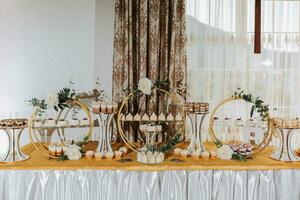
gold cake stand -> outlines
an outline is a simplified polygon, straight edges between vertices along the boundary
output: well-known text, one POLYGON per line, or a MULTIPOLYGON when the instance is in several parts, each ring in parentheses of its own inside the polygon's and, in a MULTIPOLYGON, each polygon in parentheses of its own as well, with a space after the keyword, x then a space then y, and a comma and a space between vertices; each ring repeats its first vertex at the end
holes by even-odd
POLYGON ((49 155, 49 151, 47 142, 41 140, 41 139, 43 135, 47 135, 48 132, 52 133, 56 130, 59 136, 61 141, 63 142, 66 140, 65 133, 65 129, 72 128, 82 128, 87 127, 88 129, 86 136, 90 140, 94 125, 92 118, 91 113, 88 107, 84 104, 79 101, 79 100, 74 99, 67 102, 69 107, 64 109, 60 111, 56 120, 57 123, 60 119, 66 119, 69 113, 72 108, 77 107, 82 110, 83 110, 88 120, 89 124, 86 126, 80 126, 82 125, 75 126, 55 127, 35 127, 35 123, 37 116, 41 111, 40 109, 36 109, 34 113, 32 115, 29 121, 29 131, 30 141, 37 151, 46 156, 50 158, 60 158, 56 156, 49 155))
MULTIPOLYGON (((261 142, 255 146, 254 146, 252 155, 249 155, 249 157, 252 157, 261 152, 268 146, 272 138, 272 127, 273 125, 271 117, 269 117, 265 120, 267 120, 268 124, 267 130, 266 130, 263 138, 261 142)), ((211 135, 211 136, 215 143, 221 141, 216 135, 213 127, 215 115, 218 110, 223 106, 228 103, 236 101, 245 101, 244 99, 237 97, 231 97, 226 99, 225 99, 218 104, 214 109, 210 117, 209 126, 209 132, 211 135)))

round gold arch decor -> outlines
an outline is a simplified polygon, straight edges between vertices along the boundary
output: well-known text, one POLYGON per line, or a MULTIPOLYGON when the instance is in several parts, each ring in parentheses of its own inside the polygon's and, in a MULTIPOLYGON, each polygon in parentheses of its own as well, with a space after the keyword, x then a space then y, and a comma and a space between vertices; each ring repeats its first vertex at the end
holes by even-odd
MULTIPOLYGON (((59 112, 55 121, 56 123, 67 118, 69 114, 72 109, 77 109, 82 110, 85 114, 88 122, 87 125, 81 126, 82 125, 75 126, 67 125, 62 128, 57 126, 51 127, 45 127, 41 126, 37 127, 35 125, 38 115, 46 110, 47 106, 42 107, 40 106, 34 111, 30 119, 28 124, 29 132, 29 137, 32 144, 38 152, 50 158, 58 158, 62 159, 63 156, 58 156, 50 155, 49 152, 48 144, 41 140, 41 133, 45 133, 45 131, 52 129, 57 132, 60 138, 61 142, 65 142, 66 140, 64 132, 64 129, 82 127, 87 127, 88 129, 86 133, 83 141, 79 142, 81 144, 87 143, 90 139, 93 131, 93 122, 90 111, 87 106, 80 102, 80 100, 73 98, 66 98, 62 106, 56 108, 60 109, 54 109, 59 111, 59 112)), ((38 101, 41 102, 43 101, 38 101)))
POLYGON ((243 155, 239 153, 233 153, 232 155, 232 159, 242 161, 247 159, 245 158, 251 158, 265 149, 269 144, 272 138, 272 127, 273 125, 272 120, 269 114, 269 106, 263 103, 265 102, 258 97, 255 97, 251 94, 246 94, 243 90, 239 89, 232 95, 232 97, 225 99, 218 104, 213 110, 210 117, 208 131, 217 147, 219 148, 223 145, 221 141, 216 135, 213 127, 214 123, 215 115, 216 113, 221 107, 230 102, 238 101, 242 101, 253 104, 251 108, 250 115, 251 118, 255 112, 258 113, 263 120, 267 121, 267 129, 262 140, 260 144, 258 144, 252 148, 252 153, 248 155, 243 155))
MULTIPOLYGON (((177 95, 168 91, 168 85, 167 81, 157 81, 153 83, 148 79, 141 79, 139 83, 139 87, 128 94, 124 99, 119 109, 117 119, 117 125, 120 136, 126 145, 132 150, 138 153, 145 151, 145 147, 141 148, 134 142, 129 140, 128 136, 126 136, 124 127, 124 123, 132 121, 138 122, 140 125, 140 129, 141 133, 143 132, 141 129, 141 125, 149 124, 154 127, 160 126, 161 123, 167 123, 171 125, 172 122, 178 128, 176 134, 170 139, 164 143, 161 143, 159 148, 155 149, 155 151, 164 153, 172 149, 176 144, 180 142, 184 134, 185 126, 185 118, 183 105, 177 95), (129 114, 126 117, 123 113, 125 108, 128 104, 128 101, 132 98, 136 97, 140 95, 151 95, 153 92, 165 94, 172 102, 178 106, 179 110, 177 114, 173 119, 169 118, 164 115, 166 117, 163 119, 158 116, 160 115, 155 115, 154 113, 146 119, 143 117, 147 114, 141 115, 140 119, 137 119, 132 116, 132 119, 128 119, 126 118, 129 114), (143 81, 150 83, 148 86, 143 85, 143 81), (155 117, 151 117, 153 114, 155 117)), ((154 138, 154 135, 149 136, 154 138)), ((136 115, 140 115, 138 112, 136 115)), ((147 134, 145 134, 145 135, 147 139, 147 134)), ((155 162, 150 164, 156 164, 155 162)), ((168 115, 171 116, 171 114, 168 115)))

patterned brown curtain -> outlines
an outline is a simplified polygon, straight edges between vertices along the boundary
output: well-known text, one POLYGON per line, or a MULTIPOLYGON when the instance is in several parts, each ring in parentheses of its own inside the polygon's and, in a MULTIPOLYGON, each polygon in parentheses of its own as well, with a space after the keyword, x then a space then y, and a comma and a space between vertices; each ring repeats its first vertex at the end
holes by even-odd
MULTIPOLYGON (((128 94, 124 90, 125 88, 129 90, 136 88, 140 79, 146 77, 152 80, 170 80, 171 91, 176 91, 185 98, 186 74, 186 70, 187 62, 185 45, 186 41, 185 0, 117 0, 115 7, 114 44, 113 73, 113 100, 119 102, 128 94)), ((160 102, 160 97, 155 96, 150 98, 144 97, 140 99, 134 99, 132 107, 140 107, 142 101, 146 106, 147 113, 155 112, 156 102, 160 102), (139 104, 138 106, 133 104, 139 104)))

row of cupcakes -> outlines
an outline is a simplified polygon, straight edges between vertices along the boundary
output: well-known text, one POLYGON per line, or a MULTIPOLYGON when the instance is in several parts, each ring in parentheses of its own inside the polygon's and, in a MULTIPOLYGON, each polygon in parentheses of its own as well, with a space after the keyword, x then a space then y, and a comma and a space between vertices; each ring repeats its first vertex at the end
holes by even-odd
POLYGON ((145 164, 158 164, 163 162, 165 158, 164 155, 165 157, 164 153, 155 151, 156 152, 149 151, 147 152, 138 152, 137 155, 137 161, 145 164))
POLYGON ((141 124, 139 127, 140 131, 143 132, 161 132, 162 130, 162 126, 160 125, 144 124, 141 124))
POLYGON ((300 122, 299 118, 291 119, 290 119, 275 118, 274 117, 273 122, 274 127, 279 128, 300 128, 300 122))
POLYGON ((189 151, 188 150, 179 148, 175 148, 173 152, 175 156, 179 156, 184 159, 187 159, 189 155, 191 155, 192 159, 197 160, 201 158, 203 160, 207 160, 211 159, 212 160, 216 159, 217 155, 216 152, 212 151, 210 152, 206 151, 202 152, 200 150, 194 151, 193 150, 190 154, 189 151))
POLYGON ((84 118, 80 119, 80 120, 76 118, 72 118, 71 120, 63 120, 65 119, 56 120, 52 118, 49 118, 45 120, 35 120, 34 125, 35 128, 44 127, 66 127, 71 126, 69 127, 82 126, 89 126, 90 124, 88 118, 84 118))
POLYGON ((70 141, 63 141, 65 142, 55 143, 50 143, 48 147, 49 153, 49 155, 54 156, 60 157, 60 156, 64 155, 68 148, 68 146, 72 144, 72 142, 70 141))
POLYGON ((93 101, 92 104, 92 109, 93 113, 114 113, 118 112, 118 104, 114 102, 107 102, 93 101))
POLYGON ((174 118, 174 115, 170 113, 167 116, 162 113, 161 112, 158 116, 154 113, 153 112, 150 116, 145 113, 144 115, 141 115, 138 113, 133 116, 130 112, 129 114, 126 115, 122 114, 121 117, 121 121, 183 121, 183 118, 181 114, 179 112, 174 118))
POLYGON ((92 160, 92 159, 99 160, 103 160, 105 157, 108 160, 113 160, 111 159, 119 160, 124 156, 127 154, 128 150, 126 147, 120 147, 119 150, 113 152, 111 151, 104 152, 96 151, 91 151, 91 150, 86 152, 85 155, 87 159, 92 160))
POLYGON ((27 126, 28 120, 26 119, 2 119, 4 120, 0 120, 0 127, 4 128, 15 127, 20 127, 27 126))
POLYGON ((256 127, 254 126, 263 127, 267 127, 268 125, 268 121, 264 120, 255 119, 251 118, 245 121, 240 117, 234 120, 230 119, 232 118, 226 117, 222 120, 217 117, 214 117, 214 125, 217 126, 239 126, 256 127))
POLYGON ((184 111, 190 113, 195 113, 204 114, 208 113, 209 108, 209 104, 208 103, 198 102, 186 102, 184 105, 184 111))

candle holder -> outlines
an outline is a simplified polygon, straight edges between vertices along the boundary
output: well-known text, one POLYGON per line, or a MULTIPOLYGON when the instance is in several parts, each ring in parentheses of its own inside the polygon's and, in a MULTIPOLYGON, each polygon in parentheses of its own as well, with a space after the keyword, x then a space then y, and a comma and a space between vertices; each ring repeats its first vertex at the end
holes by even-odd
MULTIPOLYGON (((25 122, 25 125, 24 123, 17 126, 6 127, 2 126, 1 125, 0 130, 2 130, 6 133, 9 140, 9 146, 8 150, 6 154, 1 160, 0 162, 6 164, 12 164, 17 162, 21 162, 29 159, 31 157, 30 156, 23 153, 20 147, 20 137, 25 128, 27 128, 27 120, 22 119, 23 122, 25 122)), ((18 121, 20 120, 16 120, 12 119, 12 121, 18 121)))
POLYGON ((205 152, 206 150, 203 143, 202 138, 202 127, 206 114, 208 114, 208 110, 209 106, 208 103, 194 102, 188 102, 184 105, 185 113, 186 111, 188 117, 191 124, 192 133, 190 143, 188 147, 187 148, 189 154, 190 154, 194 151, 196 151, 205 152))
POLYGON ((293 136, 298 129, 299 132, 300 127, 296 126, 295 128, 289 123, 286 121, 281 120, 280 119, 281 123, 278 123, 279 120, 273 120, 273 124, 274 128, 278 128, 280 133, 280 141, 279 145, 276 149, 274 153, 270 156, 273 159, 283 161, 289 161, 287 162, 294 161, 300 161, 300 159, 292 149, 292 140, 293 136))

